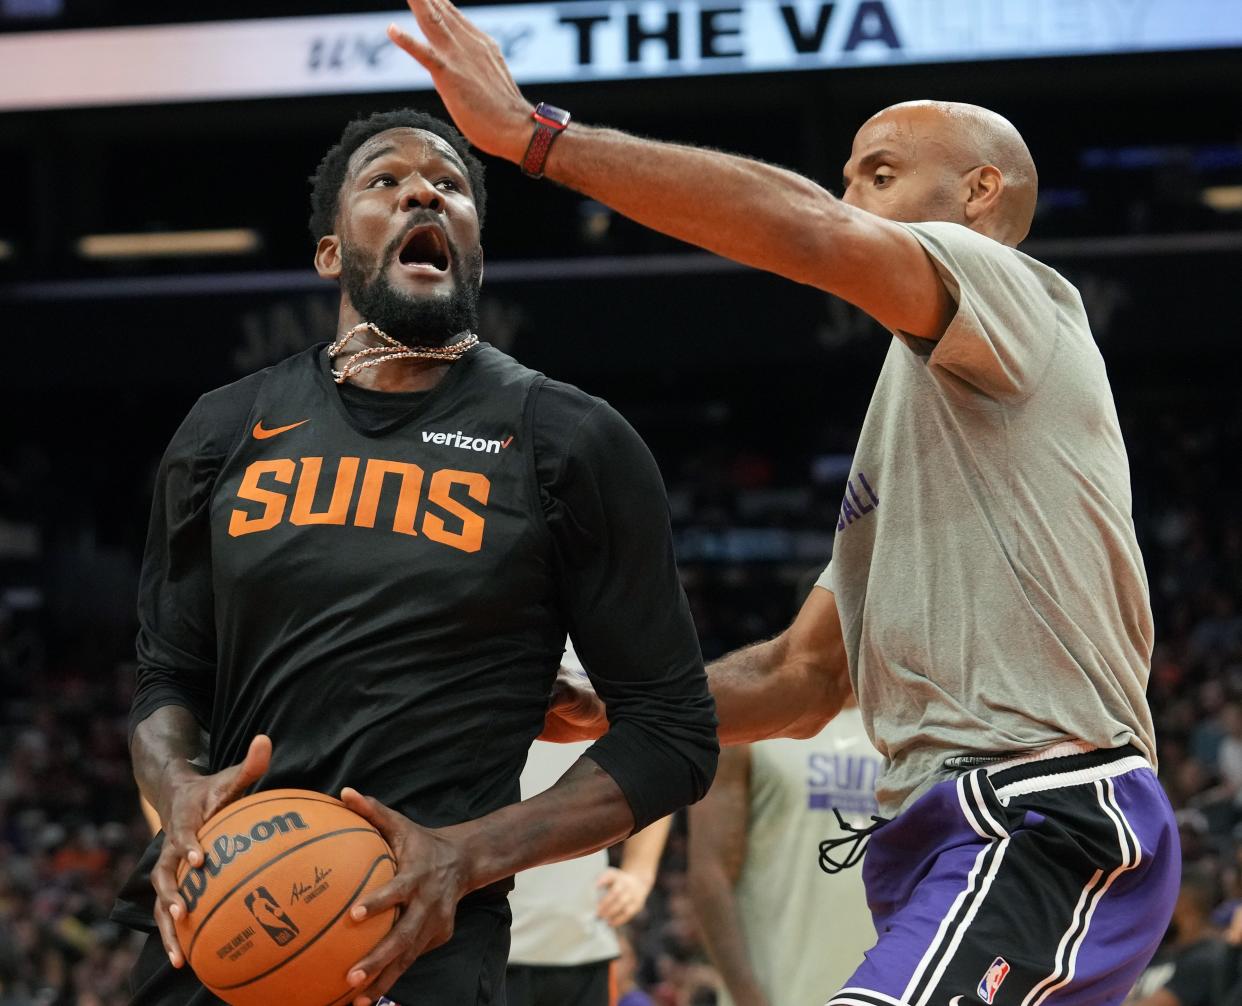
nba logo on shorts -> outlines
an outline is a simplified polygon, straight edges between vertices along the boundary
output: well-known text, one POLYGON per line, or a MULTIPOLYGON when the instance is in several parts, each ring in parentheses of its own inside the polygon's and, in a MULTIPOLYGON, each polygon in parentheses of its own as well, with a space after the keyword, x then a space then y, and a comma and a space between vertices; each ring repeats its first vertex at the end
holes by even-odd
POLYGON ((999 956, 993 962, 983 977, 978 986, 977 992, 980 998, 987 1004, 992 1004, 997 993, 1010 970, 1010 964, 999 956))

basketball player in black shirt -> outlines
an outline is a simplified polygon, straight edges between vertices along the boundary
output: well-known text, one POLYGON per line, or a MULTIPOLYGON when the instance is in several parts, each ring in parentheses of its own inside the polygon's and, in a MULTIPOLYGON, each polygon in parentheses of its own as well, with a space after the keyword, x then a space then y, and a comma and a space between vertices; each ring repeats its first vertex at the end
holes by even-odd
POLYGON ((159 470, 140 591, 139 672, 130 725, 135 776, 166 828, 122 894, 113 917, 152 933, 133 976, 136 1005, 217 1003, 186 968, 172 921, 185 911, 174 880, 179 861, 203 864, 194 833, 211 814, 248 790, 299 787, 337 794, 379 826, 398 855, 398 878, 362 903, 366 912, 401 907, 395 930, 348 974, 362 1004, 386 993, 405 1006, 449 1006, 502 1002, 509 919, 505 896, 515 871, 610 845, 705 793, 716 767, 715 717, 687 604, 675 568, 663 486, 651 456, 633 430, 604 402, 527 369, 474 337, 485 197, 482 168, 454 128, 419 112, 394 112, 351 123, 312 179, 317 270, 341 285, 339 338, 201 397, 175 435, 159 470), (546 795, 518 804, 518 779, 528 745, 540 731, 568 631, 613 719, 610 731, 546 795))

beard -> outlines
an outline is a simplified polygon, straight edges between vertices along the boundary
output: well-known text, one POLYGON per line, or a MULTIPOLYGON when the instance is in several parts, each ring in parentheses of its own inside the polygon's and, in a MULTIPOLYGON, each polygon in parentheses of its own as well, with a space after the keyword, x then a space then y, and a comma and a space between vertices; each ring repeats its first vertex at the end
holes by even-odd
POLYGON ((389 281, 386 268, 393 262, 404 239, 403 234, 385 250, 378 264, 359 250, 343 243, 341 250, 342 263, 341 284, 362 320, 370 322, 388 335, 406 346, 442 346, 459 333, 476 330, 478 323, 479 286, 482 273, 482 251, 477 247, 463 257, 450 241, 450 248, 455 275, 451 293, 447 296, 414 297, 395 289, 389 281))

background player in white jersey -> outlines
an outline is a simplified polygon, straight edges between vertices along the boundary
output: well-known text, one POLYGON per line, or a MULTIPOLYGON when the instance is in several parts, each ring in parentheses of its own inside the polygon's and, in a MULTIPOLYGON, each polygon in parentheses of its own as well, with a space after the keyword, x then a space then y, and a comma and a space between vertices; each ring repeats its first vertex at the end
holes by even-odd
MULTIPOLYGON (((509 900, 513 918, 506 981, 507 1006, 609 1006, 613 987, 611 965, 622 954, 615 929, 630 921, 643 907, 654 883, 672 819, 665 816, 624 841, 619 867, 610 867, 607 850, 518 873, 509 900)), ((531 747, 520 780, 522 800, 529 799, 550 788, 586 750, 587 741, 560 744, 537 741, 531 747)), ((589 688, 589 682, 571 642, 567 641, 561 667, 589 688)))
POLYGON ((834 820, 835 809, 851 827, 866 826, 877 811, 875 784, 883 760, 867 738, 857 706, 851 697, 842 711, 813 738, 769 740, 727 747, 722 752, 714 784, 704 799, 689 809, 689 887, 708 951, 724 983, 719 1006, 791 1006, 821 1002, 844 983, 876 941, 860 871, 835 869, 826 877, 816 859, 825 838, 849 838, 834 820))
POLYGON ((917 100, 888 107, 865 122, 854 138, 841 199, 800 175, 744 158, 580 125, 546 104, 533 109, 512 80, 498 47, 445 0, 410 0, 423 40, 392 27, 389 36, 428 70, 453 119, 478 148, 560 182, 656 230, 841 297, 871 315, 894 335, 862 429, 839 519, 833 562, 787 632, 718 661, 710 673, 724 741, 813 733, 838 710, 853 684, 869 734, 888 762, 879 792, 882 813, 894 816, 872 839, 863 874, 880 940, 834 1003, 842 1005, 1119 1003, 1156 948, 1176 898, 1180 858, 1174 817, 1153 770, 1155 747, 1145 693, 1153 636, 1146 578, 1133 527, 1128 462, 1105 368, 1076 289, 1055 271, 1015 250, 1031 226, 1038 188, 1035 165, 1018 131, 1003 116, 971 104, 917 100))

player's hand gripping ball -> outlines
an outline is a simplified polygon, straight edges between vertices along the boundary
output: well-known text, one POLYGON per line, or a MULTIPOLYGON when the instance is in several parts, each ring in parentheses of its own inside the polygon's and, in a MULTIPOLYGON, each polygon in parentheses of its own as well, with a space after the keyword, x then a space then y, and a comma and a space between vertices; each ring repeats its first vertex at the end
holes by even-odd
POLYGON ((299 1006, 336 1006, 350 1001, 357 992, 346 983, 349 969, 380 942, 396 921, 395 909, 353 920, 349 909, 364 895, 394 878, 396 865, 392 850, 373 826, 332 797, 312 791, 286 789, 258 793, 230 804, 209 820, 198 833, 206 861, 197 869, 183 862, 176 879, 188 912, 176 921, 177 935, 191 969, 213 994, 234 1006, 269 1006, 273 1003, 295 1003, 299 1006))

